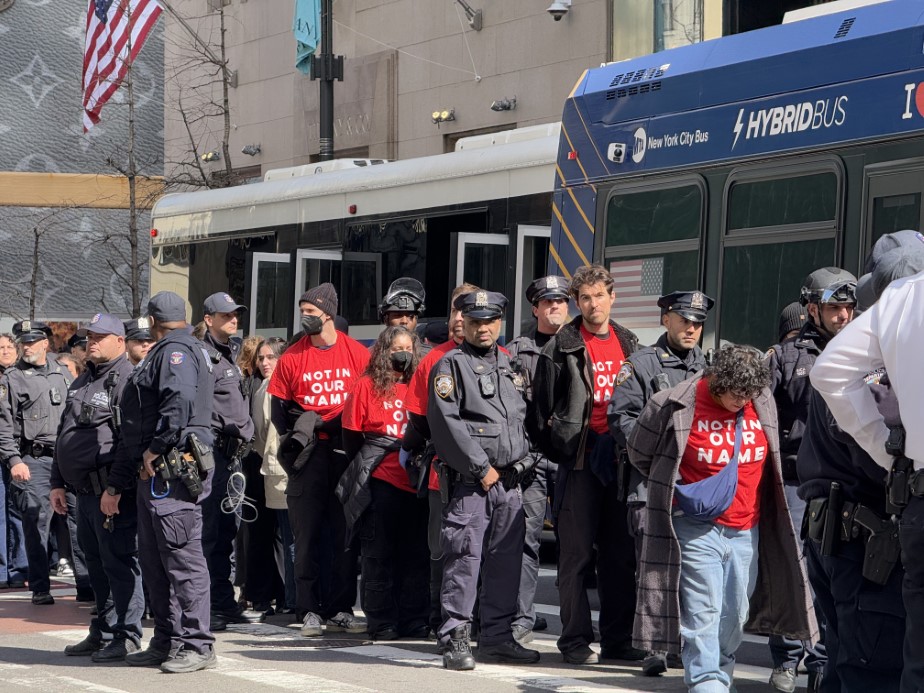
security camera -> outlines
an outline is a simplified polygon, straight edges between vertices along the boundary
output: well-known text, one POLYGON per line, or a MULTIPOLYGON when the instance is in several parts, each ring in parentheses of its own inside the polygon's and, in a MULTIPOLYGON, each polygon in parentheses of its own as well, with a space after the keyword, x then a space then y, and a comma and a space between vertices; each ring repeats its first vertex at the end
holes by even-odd
POLYGON ((571 6, 571 0, 555 0, 546 10, 556 22, 561 20, 569 11, 571 6))

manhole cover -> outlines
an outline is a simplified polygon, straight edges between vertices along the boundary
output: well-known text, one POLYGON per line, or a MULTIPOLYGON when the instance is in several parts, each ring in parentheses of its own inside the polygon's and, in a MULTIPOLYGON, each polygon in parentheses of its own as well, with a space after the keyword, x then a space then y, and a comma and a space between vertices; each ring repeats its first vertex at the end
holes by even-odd
POLYGON ((357 639, 334 639, 322 638, 314 639, 300 638, 296 639, 265 639, 248 642, 244 644, 254 647, 263 648, 285 648, 308 649, 329 649, 355 647, 359 646, 372 645, 372 641, 357 639))

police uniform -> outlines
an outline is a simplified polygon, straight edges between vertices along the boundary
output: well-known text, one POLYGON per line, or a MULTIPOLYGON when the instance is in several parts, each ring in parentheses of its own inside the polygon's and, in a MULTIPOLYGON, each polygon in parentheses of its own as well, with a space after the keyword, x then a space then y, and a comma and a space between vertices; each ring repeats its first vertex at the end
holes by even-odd
MULTIPOLYGON (((381 323, 386 324, 386 317, 389 312, 412 314, 416 320, 423 316, 425 309, 426 292, 421 282, 416 279, 408 277, 400 277, 391 283, 387 292, 378 307, 378 318, 381 323)), ((432 349, 432 345, 425 343, 421 338, 419 346, 420 355, 424 356, 432 349)), ((370 344, 370 353, 373 346, 370 344)))
MULTIPOLYGON (((29 468, 30 480, 11 482, 11 500, 21 513, 29 570, 29 585, 33 595, 33 603, 50 604, 54 602, 50 594, 49 565, 47 546, 52 513, 49 498, 52 461, 59 423, 72 377, 69 371, 48 354, 45 366, 34 366, 21 359, 0 377, 0 460, 10 469, 22 462, 29 468)), ((43 323, 26 320, 13 325, 17 342, 33 342, 49 338, 51 329, 43 323)))
MULTIPOLYGON (((117 413, 122 392, 134 368, 123 353, 112 360, 98 364, 88 359, 85 371, 74 381, 69 390, 61 421, 51 474, 51 489, 70 488, 76 495, 78 541, 85 555, 90 583, 95 594, 97 613, 91 620, 88 638, 79 643, 65 647, 68 655, 92 655, 94 661, 121 661, 127 653, 137 650, 142 633, 141 620, 144 608, 137 548, 137 511, 134 489, 127 490, 120 500, 118 514, 108 518, 100 511, 100 497, 108 485, 108 474, 114 458, 118 423, 117 413), (111 641, 100 652, 104 639, 111 641)), ((86 328, 90 332, 109 335, 124 335, 124 324, 113 315, 97 314, 86 328)))
MULTIPOLYGON (((528 475, 522 490, 525 525, 525 538, 516 618, 513 622, 514 637, 522 638, 535 628, 537 621, 534 604, 538 578, 541 537, 549 499, 553 494, 557 465, 533 446, 529 454, 535 459, 532 474, 528 475)), ((526 402, 531 402, 531 383, 542 348, 553 335, 543 335, 537 331, 530 334, 522 334, 506 345, 513 369, 524 378, 526 402)), ((534 306, 544 299, 563 299, 567 302, 569 282, 556 274, 534 280, 527 288, 526 297, 529 303, 534 306)))
MULTIPOLYGON (((443 620, 437 638, 446 649, 444 665, 457 670, 474 668, 468 642, 479 577, 481 576, 479 657, 495 661, 536 662, 540 653, 523 649, 513 640, 511 625, 515 614, 524 541, 524 524, 521 493, 516 476, 507 476, 529 464, 529 447, 524 428, 526 412, 522 377, 513 371, 508 357, 494 345, 485 350, 464 342, 440 360, 430 375, 427 418, 440 464, 447 466, 439 485, 451 479, 441 534, 444 562, 441 601, 443 620), (485 492, 481 481, 492 467, 501 474, 501 479, 485 492)), ((459 297, 456 304, 467 319, 495 320, 501 317, 507 301, 501 294, 479 290, 459 297)))
MULTIPOLYGON (((203 339, 206 351, 211 361, 211 370, 214 381, 214 397, 212 411, 213 452, 215 460, 215 469, 212 478, 212 493, 201 503, 203 518, 203 549, 209 568, 211 588, 211 610, 222 620, 232 622, 256 622, 262 620, 262 615, 253 611, 241 609, 236 602, 231 577, 235 538, 238 530, 236 514, 222 512, 222 503, 228 495, 227 490, 232 471, 241 472, 241 456, 253 437, 254 427, 248 403, 242 392, 242 373, 236 362, 241 344, 235 337, 224 344, 207 331, 203 339)), ((246 310, 245 306, 237 304, 226 292, 211 294, 204 302, 204 313, 208 315, 246 310)))
MULTIPOLYGON (((161 338, 131 375, 123 392, 121 437, 116 460, 110 472, 107 493, 117 495, 137 483, 138 537, 141 568, 154 619, 154 634, 146 650, 126 656, 126 663, 137 666, 161 665, 165 671, 182 672, 214 665, 214 636, 210 633, 209 573, 202 549, 202 501, 208 496, 212 482, 208 475, 201 479, 202 491, 196 498, 182 479, 165 480, 156 472, 154 479, 137 479, 142 457, 146 449, 160 456, 154 465, 173 450, 187 452, 193 433, 206 448, 214 442, 211 427, 213 399, 213 377, 201 343, 193 337, 190 327, 179 327, 161 338)), ((148 313, 162 323, 185 322, 185 302, 173 292, 161 292, 149 299, 148 313)))

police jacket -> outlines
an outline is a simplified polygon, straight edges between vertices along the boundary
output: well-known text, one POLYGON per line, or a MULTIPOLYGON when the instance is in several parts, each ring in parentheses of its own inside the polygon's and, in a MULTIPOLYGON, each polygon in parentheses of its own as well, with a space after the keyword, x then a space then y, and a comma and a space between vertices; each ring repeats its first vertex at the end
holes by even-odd
POLYGON ((816 326, 809 322, 804 325, 796 337, 773 347, 769 350, 767 364, 771 373, 771 387, 776 403, 778 412, 783 473, 784 479, 791 482, 796 480, 795 466, 808 414, 808 404, 811 397, 812 387, 809 378, 809 371, 829 340, 818 331, 816 326))
POLYGON ((388 453, 397 451, 402 444, 398 438, 380 435, 364 435, 364 442, 340 478, 335 492, 343 507, 347 529, 347 545, 352 543, 360 518, 372 502, 370 483, 371 474, 388 453))
MULTIPOLYGON (((798 496, 806 501, 821 497, 828 497, 831 483, 835 481, 840 482, 844 499, 865 504, 884 517, 887 513, 885 509, 887 472, 881 467, 846 433, 840 429, 822 396, 814 389, 810 396, 809 414, 797 459, 799 485, 798 496)), ((898 422, 897 400, 887 380, 883 378, 882 384, 869 384, 880 410, 887 419, 893 411, 898 422)))
POLYGON ((21 359, 0 377, 0 460, 10 468, 21 461, 21 454, 33 454, 24 446, 35 443, 49 447, 48 456, 55 444, 67 392, 73 379, 69 371, 56 361, 53 354, 48 354, 46 365, 34 366, 21 359))
POLYGON ((210 363, 201 343, 193 337, 191 327, 172 330, 153 346, 143 361, 134 369, 123 392, 121 401, 122 423, 116 458, 109 475, 109 484, 119 490, 127 488, 137 476, 143 452, 148 449, 157 454, 162 454, 174 448, 185 450, 188 435, 193 432, 203 444, 209 446, 213 444, 211 425, 213 401, 213 377, 209 367, 210 363))
MULTIPOLYGON (((620 448, 625 449, 629 437, 642 410, 652 396, 659 391, 670 389, 701 371, 705 368, 705 358, 700 348, 696 345, 682 359, 669 348, 667 334, 663 333, 653 346, 642 348, 629 356, 617 375, 613 395, 607 409, 607 416, 610 433, 620 448), (657 377, 663 374, 666 379, 657 377)), ((646 502, 647 490, 642 475, 630 464, 627 500, 634 502, 646 502)))
MULTIPOLYGON (((536 442, 545 455, 554 461, 579 469, 583 469, 586 440, 590 422, 593 400, 593 365, 588 358, 586 346, 580 331, 582 317, 578 316, 557 333, 542 350, 533 379, 533 406, 530 430, 535 432, 536 442)), ((635 334, 614 322, 610 322, 626 358, 637 350, 638 340, 635 334)))
POLYGON ((123 353, 116 359, 98 365, 88 360, 85 371, 74 381, 68 393, 59 431, 51 474, 51 488, 63 488, 65 484, 76 490, 84 490, 92 487, 87 475, 97 469, 110 466, 114 460, 116 435, 113 417, 113 407, 119 406, 119 399, 134 368, 123 353))
POLYGON ((250 414, 249 404, 243 393, 241 372, 235 361, 240 350, 240 343, 235 339, 230 340, 227 344, 223 344, 213 338, 211 334, 206 333, 203 343, 212 363, 211 369, 214 382, 214 405, 212 411, 212 427, 217 437, 221 435, 239 439, 246 442, 253 439, 254 427, 250 414))
POLYGON ((495 345, 486 353, 464 341, 460 347, 447 353, 430 372, 427 420, 438 457, 466 479, 481 480, 492 466, 500 470, 512 466, 527 456, 529 449, 525 431, 526 404, 523 398, 523 378, 513 371, 508 356, 495 345))

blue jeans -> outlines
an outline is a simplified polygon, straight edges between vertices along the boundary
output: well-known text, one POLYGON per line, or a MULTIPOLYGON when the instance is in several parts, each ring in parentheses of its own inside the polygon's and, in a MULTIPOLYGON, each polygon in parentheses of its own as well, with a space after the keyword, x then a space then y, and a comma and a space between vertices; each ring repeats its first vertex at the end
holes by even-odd
POLYGON ((758 528, 735 530, 715 523, 692 520, 681 515, 673 517, 673 526, 681 547, 681 566, 680 589, 681 617, 680 630, 683 641, 682 658, 685 672, 684 679, 690 693, 726 693, 732 686, 736 651, 742 641, 743 627, 748 617, 750 596, 756 584, 757 570, 758 528))

